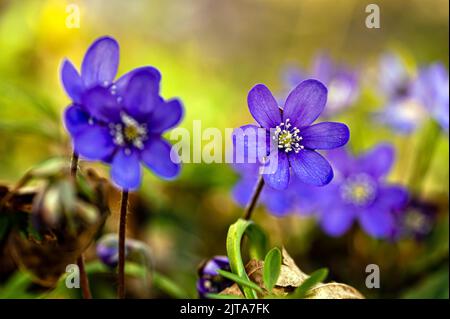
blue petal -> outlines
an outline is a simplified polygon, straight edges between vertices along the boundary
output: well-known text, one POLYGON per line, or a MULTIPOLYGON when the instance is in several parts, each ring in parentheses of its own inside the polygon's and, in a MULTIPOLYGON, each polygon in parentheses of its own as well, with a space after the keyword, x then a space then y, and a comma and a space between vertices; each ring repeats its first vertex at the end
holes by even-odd
POLYGON ((289 183, 290 174, 289 169, 289 161, 286 152, 278 152, 277 150, 273 150, 270 154, 268 158, 269 160, 263 174, 264 181, 271 187, 278 190, 283 190, 287 188, 289 183))
POLYGON ((232 192, 234 200, 241 206, 244 207, 248 204, 251 198, 252 193, 258 179, 258 174, 256 174, 252 177, 249 177, 245 176, 239 181, 238 181, 234 187, 232 192))
POLYGON ((382 186, 378 188, 377 200, 378 204, 383 206, 389 209, 394 211, 398 211, 404 209, 408 203, 409 197, 408 191, 405 187, 398 185, 390 185, 388 186, 382 186))
POLYGON ((159 137, 152 137, 145 143, 144 149, 141 153, 141 158, 145 165, 149 167, 155 174, 164 179, 173 179, 179 174, 180 170, 180 163, 178 155, 172 149, 171 145, 164 140, 159 137))
POLYGON ((327 158, 338 175, 345 177, 347 177, 357 170, 356 160, 350 153, 346 148, 338 148, 327 152, 327 158))
POLYGON ((140 67, 133 70, 123 75, 114 83, 114 87, 116 92, 119 96, 123 96, 125 93, 129 82, 134 75, 139 73, 144 72, 152 74, 158 84, 158 90, 159 88, 159 83, 161 79, 161 75, 159 71, 155 68, 150 66, 143 66, 145 67, 140 67))
POLYGON ((322 112, 325 106, 327 98, 327 89, 322 83, 316 80, 305 80, 298 85, 289 95, 286 101, 283 111, 283 119, 285 122, 288 118, 292 125, 300 129, 313 123, 319 116, 322 112))
POLYGON ((355 208, 349 205, 344 205, 340 203, 334 203, 334 205, 329 207, 327 210, 322 212, 321 217, 320 223, 322 228, 328 235, 336 237, 344 234, 351 226, 356 216, 355 208))
POLYGON ((159 90, 159 80, 153 72, 150 72, 145 69, 138 72, 135 72, 130 79, 123 97, 123 103, 128 114, 132 116, 136 119, 142 122, 146 121, 149 117, 150 113, 160 104, 161 99, 158 94, 159 90))
POLYGON ((375 178, 379 178, 384 176, 388 174, 392 166, 394 161, 395 153, 393 146, 389 144, 380 144, 368 151, 358 158, 358 165, 361 171, 365 173, 369 174, 375 178))
POLYGON ((344 110, 353 104, 359 94, 359 90, 357 74, 349 70, 341 69, 343 70, 339 70, 328 85, 328 96, 327 105, 322 114, 322 116, 331 116, 335 115, 344 110))
POLYGON ((333 176, 333 171, 330 165, 327 160, 318 153, 311 150, 303 149, 298 153, 290 155, 289 159, 291 164, 292 168, 301 181, 307 184, 318 186, 322 186, 328 184, 332 180, 333 176))
POLYGON ((306 184, 300 181, 294 173, 291 177, 291 184, 288 189, 293 195, 296 207, 298 210, 297 212, 302 215, 310 215, 316 212, 318 208, 320 203, 323 203, 324 196, 327 196, 325 190, 329 186, 318 187, 306 184))
POLYGON ((391 100, 382 110, 373 114, 375 120, 384 125, 387 125, 400 134, 409 134, 421 126, 427 116, 426 111, 421 104, 418 103, 409 97, 404 98, 399 98, 391 100))
POLYGON ((109 132, 107 128, 95 125, 86 126, 86 127, 73 137, 75 151, 82 156, 90 160, 101 160, 110 156, 114 151, 116 147, 112 141, 112 137, 109 132))
POLYGON ((379 69, 379 85, 381 90, 388 98, 392 98, 396 96, 398 89, 404 86, 410 79, 409 75, 404 62, 399 56, 391 53, 387 53, 382 56, 380 60, 379 69))
POLYGON ((258 176, 261 165, 262 164, 256 163, 238 163, 234 161, 230 164, 234 170, 244 177, 253 177, 258 176))
POLYGON ((335 71, 335 67, 332 62, 329 56, 325 54, 322 53, 315 58, 313 65, 313 71, 314 77, 324 83, 329 83, 335 71))
POLYGON ((117 101, 117 98, 110 93, 108 89, 98 86, 90 89, 83 95, 83 106, 95 119, 106 122, 111 122, 116 123, 120 121, 120 114, 121 108, 117 101))
POLYGON ((161 103, 155 108, 150 117, 148 124, 148 128, 150 132, 157 133, 162 133, 171 128, 177 125, 181 120, 183 116, 183 107, 181 103, 178 99, 174 99, 166 102, 161 103))
POLYGON ((262 84, 258 84, 251 89, 248 95, 248 104, 250 112, 256 121, 264 128, 273 128, 281 123, 281 113, 275 99, 270 91, 266 86, 262 84))
POLYGON ((261 200, 265 205, 270 213, 276 216, 280 217, 284 216, 292 211, 294 204, 293 197, 288 195, 290 195, 288 190, 283 191, 272 189, 267 186, 263 191, 261 200))
POLYGON ((81 75, 84 85, 88 88, 97 85, 109 86, 116 76, 119 60, 119 46, 116 40, 110 37, 101 37, 94 42, 89 48, 82 62, 81 75))
POLYGON ((372 205, 364 209, 359 216, 359 221, 361 225, 365 230, 368 234, 375 238, 384 238, 389 236, 393 232, 395 225, 395 220, 393 215, 390 210, 383 205, 376 202, 372 205))
POLYGON ((261 163, 264 157, 268 155, 270 146, 270 137, 267 130, 253 125, 244 125, 234 130, 232 134, 233 146, 233 162, 237 164, 250 164, 261 163))
POLYGON ((67 108, 64 113, 64 123, 66 128, 71 135, 75 135, 83 131, 89 124, 89 115, 82 109, 78 106, 71 105, 67 108))
POLYGON ((65 90, 74 103, 81 103, 81 98, 84 87, 80 76, 75 68, 72 63, 68 60, 64 60, 61 71, 61 79, 65 90))
POLYGON ((303 139, 302 138, 301 144, 305 147, 311 149, 333 149, 344 145, 348 142, 350 134, 348 127, 345 124, 332 122, 323 122, 304 128, 300 133, 303 139))
POLYGON ((140 187, 142 176, 142 171, 137 151, 131 150, 120 149, 115 155, 112 162, 111 167, 111 175, 113 182, 121 188, 125 190, 135 190, 140 187))

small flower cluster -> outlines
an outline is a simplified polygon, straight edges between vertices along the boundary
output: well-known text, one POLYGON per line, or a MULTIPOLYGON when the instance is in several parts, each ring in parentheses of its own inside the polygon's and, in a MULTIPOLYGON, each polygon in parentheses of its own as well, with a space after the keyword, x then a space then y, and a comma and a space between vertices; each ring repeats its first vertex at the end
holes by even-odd
POLYGON ((309 77, 314 78, 325 84, 328 88, 328 98, 327 107, 322 114, 322 117, 330 117, 340 113, 352 106, 360 94, 359 79, 359 75, 357 71, 345 65, 339 65, 333 62, 331 58, 325 54, 320 54, 314 59, 310 72, 302 70, 295 66, 290 65, 285 68, 282 75, 284 87, 288 91, 309 77))
POLYGON ((383 56, 380 61, 379 74, 379 90, 382 96, 384 96, 386 105, 382 111, 376 114, 377 120, 388 125, 397 132, 407 134, 414 132, 425 120, 429 116, 439 123, 442 129, 448 132, 449 122, 449 78, 448 71, 440 62, 419 68, 418 72, 409 69, 404 61, 400 56, 390 53, 383 56))

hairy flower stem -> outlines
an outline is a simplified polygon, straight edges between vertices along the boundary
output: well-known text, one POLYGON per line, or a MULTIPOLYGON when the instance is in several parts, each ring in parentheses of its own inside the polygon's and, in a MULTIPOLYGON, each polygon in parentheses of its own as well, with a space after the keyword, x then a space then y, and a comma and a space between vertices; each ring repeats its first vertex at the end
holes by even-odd
POLYGON ((244 219, 246 220, 250 220, 259 198, 261 192, 264 186, 264 180, 262 176, 263 175, 260 175, 257 182, 255 187, 250 201, 245 210, 244 215, 244 219))
MULTIPOLYGON (((89 281, 86 271, 85 266, 83 253, 78 257, 77 261, 77 265, 79 269, 80 275, 80 287, 81 285, 83 299, 92 299, 92 295, 90 290, 89 281)), ((78 162, 79 158, 78 154, 74 151, 73 150, 71 161, 70 172, 71 176, 75 181, 78 168, 78 162)))
POLYGON ((125 250, 126 228, 127 213, 128 197, 128 191, 123 189, 121 199, 120 215, 119 228, 118 259, 118 299, 125 299, 125 250))
POLYGON ((70 173, 72 178, 75 178, 77 173, 79 157, 77 153, 74 151, 73 151, 71 160, 70 173))

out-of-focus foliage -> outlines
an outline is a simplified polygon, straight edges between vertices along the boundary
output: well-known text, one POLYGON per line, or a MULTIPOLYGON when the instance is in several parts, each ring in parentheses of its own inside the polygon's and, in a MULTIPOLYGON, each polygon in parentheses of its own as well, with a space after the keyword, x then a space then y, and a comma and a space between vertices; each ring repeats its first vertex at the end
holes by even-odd
MULTIPOLYGON (((397 53, 405 60, 410 71, 415 74, 418 66, 440 61, 448 68, 448 0, 381 1, 381 29, 367 29, 364 23, 366 2, 355 0, 337 2, 331 0, 309 1, 243 0, 239 1, 185 0, 128 1, 0 0, 0 181, 11 187, 31 166, 52 156, 70 159, 71 146, 61 122, 62 111, 69 102, 60 84, 59 68, 64 57, 70 57, 78 66, 88 45, 98 36, 111 35, 118 39, 122 49, 119 73, 144 64, 156 66, 163 75, 162 94, 166 97, 178 96, 184 103, 186 114, 181 126, 191 130, 193 120, 201 120, 202 127, 233 128, 252 121, 246 103, 247 92, 255 83, 265 83, 275 92, 284 90, 281 73, 288 63, 307 70, 317 53, 326 52, 333 59, 361 70, 361 95, 351 108, 332 119, 348 124, 351 131, 350 149, 358 153, 382 141, 393 143, 397 154, 395 165, 389 177, 390 181, 409 186, 411 175, 417 163, 429 166, 411 190, 420 201, 432 204, 435 210, 428 232, 421 237, 407 236, 396 242, 371 239, 356 226, 344 236, 337 238, 326 237, 313 219, 294 214, 277 219, 260 206, 254 214, 255 221, 270 235, 270 247, 283 245, 308 274, 321 267, 329 268, 328 279, 352 285, 366 297, 448 298, 448 243, 449 145, 448 132, 442 132, 434 137, 428 124, 409 135, 400 135, 372 120, 371 115, 384 107, 384 101, 377 91, 376 80, 379 57, 387 51, 397 53), (368 264, 378 264, 381 271, 381 288, 368 290, 365 285, 365 269, 368 264), (76 3, 80 13, 80 28, 67 28, 68 4, 76 3)), ((142 284, 142 277, 132 275, 128 289, 131 297, 196 297, 196 268, 204 258, 226 254, 225 240, 228 227, 242 215, 242 209, 232 200, 231 191, 238 177, 227 164, 185 164, 178 180, 164 183, 147 172, 141 190, 131 196, 128 235, 147 243, 152 248, 154 267, 153 288, 142 284)), ((65 289, 62 277, 55 291, 51 292, 31 281, 30 276, 3 253, 9 242, 1 240, 4 224, 0 213, 0 298, 53 297, 78 298, 79 291, 65 289)), ((99 264, 92 244, 85 254, 94 297, 107 298, 116 296, 111 270, 101 265, 102 271, 89 270, 99 264)), ((111 214, 104 228, 104 233, 117 232, 118 193, 111 191, 111 214)), ((81 162, 82 166, 92 168, 101 176, 109 176, 102 165, 81 162)))

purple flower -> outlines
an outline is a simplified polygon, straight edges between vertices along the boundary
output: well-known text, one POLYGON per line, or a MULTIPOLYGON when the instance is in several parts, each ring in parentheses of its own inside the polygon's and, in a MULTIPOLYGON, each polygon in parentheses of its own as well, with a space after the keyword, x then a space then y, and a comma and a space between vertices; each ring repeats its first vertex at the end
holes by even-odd
POLYGON ((440 124, 443 130, 448 131, 449 127, 449 77, 448 72, 442 64, 437 63, 421 69, 418 76, 417 80, 414 85, 414 90, 417 97, 435 120, 440 124))
POLYGON ((422 125, 423 121, 427 116, 427 112, 419 102, 418 100, 413 97, 390 101, 381 112, 375 113, 375 120, 390 127, 395 131, 401 134, 410 134, 422 125))
POLYGON ((385 106, 382 111, 375 114, 375 119, 381 123, 386 124, 399 133, 407 134, 412 132, 422 124, 424 118, 426 118, 426 111, 422 105, 416 95, 415 84, 415 78, 407 69, 403 61, 399 56, 392 54, 384 54, 380 60, 379 73, 379 90, 385 100, 385 106))
POLYGON ((322 112, 325 106, 327 97, 327 89, 321 82, 314 80, 306 80, 299 84, 289 95, 282 109, 278 107, 277 102, 267 87, 261 84, 255 86, 249 91, 248 102, 250 112, 260 126, 252 125, 247 125, 235 130, 236 143, 235 147, 237 156, 241 154, 243 149, 248 154, 256 152, 267 156, 265 163, 269 165, 273 171, 265 171, 264 180, 270 187, 280 190, 286 189, 289 183, 291 167, 301 182, 312 185, 320 186, 328 184, 333 176, 332 168, 326 159, 315 150, 333 149, 346 144, 349 138, 349 128, 342 123, 324 122, 312 125, 322 112), (254 136, 258 136, 258 143, 250 143, 246 137, 250 130, 254 136), (261 130, 266 135, 264 142, 260 142, 261 130))
MULTIPOLYGON (((118 243, 117 236, 110 236, 107 238, 99 241, 96 247, 96 251, 97 257, 101 260, 103 264, 107 265, 108 267, 115 268, 118 263, 118 243)), ((129 247, 125 246, 125 255, 128 256, 129 247)))
POLYGON ((231 271, 228 259, 226 256, 215 256, 215 257, 207 261, 200 267, 199 272, 199 278, 197 281, 197 289, 200 298, 207 298, 207 294, 212 293, 219 293, 226 288, 233 285, 233 281, 227 279, 219 275, 217 271, 220 270, 231 271))
POLYGON ((377 238, 387 238, 395 231, 397 214, 407 205, 408 195, 407 191, 403 186, 387 184, 384 179, 390 170, 394 160, 394 151, 391 145, 385 144, 380 144, 355 159, 344 149, 328 152, 330 160, 337 171, 336 177, 332 183, 317 192, 317 199, 320 205, 319 217, 321 225, 325 232, 332 236, 340 236, 350 228, 354 220, 358 220, 362 228, 371 236, 377 238))
MULTIPOLYGON (((102 263, 111 268, 115 268, 118 263, 118 239, 116 234, 106 234, 100 238, 96 246, 96 252, 97 256, 102 262, 102 263)), ((131 239, 127 239, 125 242, 125 259, 136 259, 139 263, 145 262, 147 266, 151 266, 151 255, 149 247, 143 242, 131 239)))
MULTIPOLYGON (((265 206, 269 212, 278 217, 281 217, 294 212, 304 214, 309 214, 313 212, 316 203, 311 196, 315 187, 301 183, 295 175, 293 175, 286 190, 278 190, 268 186, 264 187, 259 198, 259 203, 265 206)), ((259 176, 259 170, 260 164, 236 164, 232 166, 240 175, 240 179, 233 188, 233 198, 240 206, 244 207, 249 203, 259 176)))
POLYGON ((178 124, 183 116, 183 107, 178 99, 164 101, 159 95, 159 84, 161 77, 159 71, 152 67, 142 67, 129 72, 114 82, 118 64, 118 43, 107 36, 94 42, 88 50, 83 61, 80 76, 70 62, 65 61, 62 70, 62 81, 66 90, 74 103, 66 109, 64 117, 65 125, 72 138, 75 152, 90 160, 98 160, 111 164, 111 172, 112 180, 123 189, 132 190, 137 189, 141 182, 141 162, 162 178, 171 179, 178 175, 180 167, 177 155, 171 151, 171 145, 161 137, 164 132, 178 124))
MULTIPOLYGON (((316 57, 313 64, 310 76, 320 81, 326 85, 328 89, 328 96, 327 107, 322 114, 322 116, 329 117, 338 114, 353 104, 359 96, 359 81, 357 72, 343 65, 336 65, 329 56, 322 54, 316 57)), ((290 65, 285 71, 283 75, 284 82, 288 88, 292 88, 298 85, 299 83, 307 78, 306 74, 297 68, 290 65)))
POLYGON ((438 208, 435 204, 416 198, 412 198, 405 210, 406 210, 406 214, 401 214, 398 219, 399 226, 396 233, 394 234, 394 238, 411 237, 415 238, 417 240, 421 240, 430 234, 436 222, 438 210, 438 208))
POLYGON ((379 75, 378 79, 379 83, 379 88, 382 94, 390 100, 398 100, 412 95, 414 78, 412 74, 408 70, 403 60, 398 55, 391 53, 387 53, 382 56, 379 63, 379 75))

